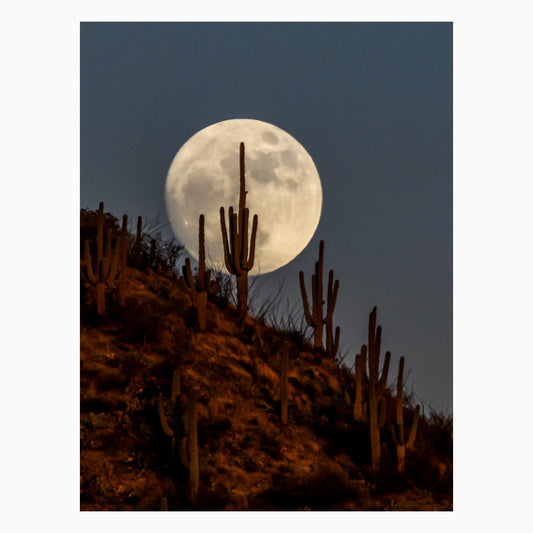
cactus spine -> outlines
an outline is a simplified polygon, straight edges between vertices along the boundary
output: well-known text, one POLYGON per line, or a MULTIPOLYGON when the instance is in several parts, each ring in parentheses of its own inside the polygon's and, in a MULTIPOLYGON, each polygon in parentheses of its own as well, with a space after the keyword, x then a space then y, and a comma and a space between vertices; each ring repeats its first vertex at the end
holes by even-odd
POLYGON ((245 152, 244 143, 240 142, 240 187, 238 212, 235 213, 233 207, 229 207, 228 216, 229 238, 226 226, 224 207, 220 207, 220 219, 224 252, 225 265, 228 272, 236 277, 237 287, 238 313, 242 319, 246 316, 248 308, 248 273, 253 268, 258 220, 257 214, 253 216, 252 230, 249 244, 248 241, 249 210, 246 206, 245 173, 245 167, 244 156, 245 152))
POLYGON ((336 280, 333 284, 333 270, 329 271, 327 302, 327 311, 324 317, 323 282, 323 268, 324 242, 322 239, 319 244, 319 258, 315 265, 315 273, 311 276, 312 299, 312 310, 309 304, 303 271, 299 271, 299 277, 304 313, 307 324, 314 329, 314 347, 317 349, 323 349, 323 336, 324 324, 326 327, 326 352, 334 357, 338 349, 340 328, 336 328, 334 338, 332 320, 340 281, 336 280))
POLYGON ((379 414, 380 400, 383 395, 386 385, 390 360, 390 352, 386 352, 381 377, 379 375, 379 364, 381 340, 381 326, 376 326, 377 309, 375 306, 369 316, 368 347, 368 356, 369 376, 368 397, 372 466, 373 470, 379 471, 381 446, 380 443, 380 428, 384 423, 379 414))
POLYGON ((288 424, 288 380, 289 358, 289 343, 285 341, 283 346, 283 350, 281 355, 280 376, 280 386, 281 408, 281 424, 288 424))
POLYGON ((396 446, 398 472, 404 472, 405 468, 405 455, 406 449, 410 449, 413 445, 416 437, 420 411, 420 405, 416 405, 414 416, 410 432, 407 441, 405 439, 403 412, 403 381, 404 357, 402 356, 399 363, 399 368, 397 384, 396 405, 396 422, 391 428, 393 440, 396 446))
POLYGON ((121 237, 115 242, 115 246, 112 248, 111 237, 108 232, 104 255, 104 203, 100 201, 97 222, 97 239, 96 243, 97 249, 96 262, 94 266, 90 250, 89 241, 85 240, 85 258, 86 270, 89 281, 96 286, 96 293, 97 313, 100 318, 105 314, 105 294, 106 288, 112 284, 117 274, 119 263, 119 258, 122 239, 126 238, 121 232, 121 237))
POLYGON ((220 278, 211 282, 211 270, 206 270, 204 226, 205 222, 203 213, 199 217, 199 252, 198 271, 196 280, 192 271, 189 258, 185 259, 185 264, 182 269, 185 282, 187 286, 192 293, 196 303, 199 327, 202 331, 206 329, 207 319, 207 303, 208 295, 214 293, 219 290, 220 284, 220 278))

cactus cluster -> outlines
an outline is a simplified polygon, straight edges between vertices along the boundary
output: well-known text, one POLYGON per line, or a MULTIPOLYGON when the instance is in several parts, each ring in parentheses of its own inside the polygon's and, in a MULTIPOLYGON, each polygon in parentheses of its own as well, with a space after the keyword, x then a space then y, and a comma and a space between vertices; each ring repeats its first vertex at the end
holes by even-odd
POLYGON ((242 319, 246 316, 248 309, 248 275, 254 264, 256 239, 258 223, 257 215, 253 216, 251 236, 249 242, 249 210, 246 206, 245 173, 245 150, 244 143, 240 142, 240 173, 239 206, 236 213, 231 205, 228 211, 228 220, 229 236, 226 224, 224 207, 220 207, 220 222, 221 226, 225 265, 228 272, 236 277, 237 287, 238 313, 242 319))
MULTIPOLYGON (((386 426, 387 406, 385 394, 391 355, 389 351, 386 352, 380 375, 381 325, 376 325, 378 308, 374 307, 369 315, 368 338, 368 344, 362 346, 355 360, 355 394, 353 406, 353 417, 356 422, 369 424, 372 469, 379 470, 383 446, 380 437, 380 432, 386 426)), ((398 468, 398 472, 403 472, 405 467, 405 450, 411 448, 415 441, 420 407, 416 406, 413 423, 408 439, 405 439, 403 419, 403 379, 404 357, 402 356, 400 360, 397 383, 396 406, 396 422, 391 428, 393 441, 396 445, 398 468)))
POLYGON ((396 446, 397 464, 398 472, 402 473, 405 469, 405 451, 413 446, 416 436, 418 425, 420 410, 420 405, 416 405, 414 416, 408 438, 406 440, 405 433, 403 415, 403 381, 404 357, 402 356, 399 362, 399 368, 397 382, 396 405, 396 419, 395 424, 391 426, 392 437, 396 446))
POLYGON ((370 438, 372 462, 372 467, 375 471, 379 469, 381 448, 380 439, 380 429, 383 427, 384 421, 383 415, 379 413, 385 409, 384 397, 391 355, 389 351, 386 352, 381 375, 379 373, 379 366, 381 342, 381 325, 376 326, 377 309, 375 306, 369 316, 368 345, 368 368, 369 372, 368 397, 368 404, 370 431, 370 438))
POLYGON ((183 277, 186 285, 193 295, 196 304, 199 328, 202 331, 206 329, 207 319, 207 300, 209 295, 217 292, 220 287, 220 277, 213 281, 211 279, 211 270, 206 270, 205 249, 204 224, 205 224, 204 216, 202 213, 199 217, 199 251, 198 270, 196 279, 191 268, 190 259, 186 258, 183 268, 183 277))
POLYGON ((106 304, 105 295, 107 289, 113 286, 119 272, 119 268, 125 260, 121 260, 121 252, 125 247, 126 233, 125 224, 127 224, 127 218, 123 218, 123 225, 119 236, 113 244, 113 238, 109 231, 104 237, 104 203, 100 201, 97 220, 96 255, 94 259, 91 253, 89 241, 85 241, 84 255, 87 277, 91 283, 95 286, 96 290, 97 316, 101 317, 105 315, 106 304))
POLYGON ((330 357, 335 357, 338 350, 340 333, 340 327, 336 327, 334 333, 333 326, 333 317, 339 285, 339 280, 333 281, 334 274, 332 269, 329 271, 327 292, 327 309, 324 316, 323 281, 324 243, 322 239, 319 244, 319 256, 318 260, 315 264, 315 272, 311 278, 312 300, 312 306, 310 306, 305 285, 304 275, 303 271, 299 271, 299 279, 305 319, 307 323, 314 331, 314 345, 315 349, 323 349, 323 339, 324 325, 326 329, 326 352, 330 357))

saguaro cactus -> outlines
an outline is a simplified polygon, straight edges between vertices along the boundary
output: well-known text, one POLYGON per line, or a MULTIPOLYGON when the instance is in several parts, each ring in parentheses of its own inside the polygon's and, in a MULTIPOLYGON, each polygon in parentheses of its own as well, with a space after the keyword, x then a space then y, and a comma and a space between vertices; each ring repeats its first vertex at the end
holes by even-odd
POLYGON ((312 276, 311 280, 312 296, 312 310, 310 306, 306 290, 303 270, 299 272, 299 278, 305 319, 308 325, 314 329, 314 347, 318 349, 323 349, 323 330, 325 324, 326 326, 326 349, 327 353, 334 356, 338 348, 340 328, 336 328, 334 340, 332 319, 336 301, 340 281, 336 280, 333 284, 333 270, 329 271, 327 301, 327 311, 324 317, 323 282, 323 268, 324 242, 322 239, 319 244, 319 258, 315 265, 315 272, 312 276))
POLYGON ((181 391, 181 377, 180 372, 176 370, 173 374, 170 402, 171 406, 171 413, 170 417, 166 417, 161 394, 158 399, 158 409, 161 426, 166 435, 172 438, 171 445, 171 450, 173 458, 178 460, 183 467, 188 468, 188 460, 185 442, 186 429, 185 410, 182 404, 181 391))
POLYGON ((233 207, 229 207, 228 216, 229 238, 226 226, 224 208, 220 207, 220 219, 224 252, 225 265, 228 272, 236 277, 237 288, 238 312, 242 319, 246 315, 248 308, 248 274, 253 267, 255 254, 255 248, 258 220, 257 214, 253 216, 252 230, 249 244, 248 240, 249 210, 246 206, 244 143, 240 142, 240 187, 238 212, 235 213, 233 207))
POLYGON ((206 330, 206 325, 207 303, 208 295, 217 292, 220 286, 220 277, 211 282, 211 270, 206 270, 205 254, 204 219, 204 214, 199 215, 199 249, 198 272, 195 280, 191 267, 189 258, 185 259, 185 264, 182 268, 185 282, 196 301, 198 320, 200 330, 206 330))
POLYGON ((172 455, 183 467, 188 469, 189 477, 188 488, 189 503, 194 504, 197 499, 199 487, 199 468, 198 445, 196 392, 191 390, 185 411, 181 396, 181 383, 179 371, 175 371, 173 375, 171 397, 171 416, 167 418, 165 414, 161 395, 158 399, 158 408, 161 425, 164 432, 172 438, 172 455))
POLYGON ((405 470, 405 455, 406 449, 410 449, 413 445, 416 437, 420 411, 420 405, 416 405, 414 416, 409 436, 407 440, 405 438, 403 414, 403 381, 404 357, 402 356, 399 363, 399 368, 397 384, 396 405, 396 422, 391 428, 393 440, 396 446, 397 458, 397 468, 400 473, 405 470))
POLYGON ((114 280, 118 272, 121 241, 126 236, 121 233, 120 239, 116 240, 114 248, 112 242, 111 235, 107 235, 105 250, 104 255, 104 203, 100 201, 97 222, 97 237, 96 244, 97 248, 96 261, 93 268, 93 261, 90 250, 89 241, 85 240, 85 260, 87 276, 90 282, 96 286, 96 293, 97 313, 99 317, 105 315, 105 295, 106 287, 110 286, 114 280))
POLYGON ((369 376, 368 397, 372 467, 375 470, 379 470, 381 445, 380 444, 380 427, 384 422, 379 416, 380 399, 383 395, 386 385, 390 360, 390 352, 386 352, 381 377, 379 375, 379 366, 381 339, 381 326, 376 326, 377 309, 375 306, 369 316, 368 347, 368 358, 369 376))
POLYGON ((280 375, 280 387, 281 409, 281 424, 288 424, 288 380, 289 358, 289 343, 284 341, 283 350, 281 354, 280 375))

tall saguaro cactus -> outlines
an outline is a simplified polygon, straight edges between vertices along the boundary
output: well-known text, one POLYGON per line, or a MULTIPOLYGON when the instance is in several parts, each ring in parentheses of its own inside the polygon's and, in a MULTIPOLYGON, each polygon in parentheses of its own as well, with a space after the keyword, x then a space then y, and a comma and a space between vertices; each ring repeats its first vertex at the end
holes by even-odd
POLYGON ((386 352, 383 366, 381 376, 379 376, 379 365, 381 341, 381 326, 376 326, 377 309, 375 306, 369 316, 368 347, 368 361, 369 375, 368 396, 370 435, 372 466, 373 470, 379 470, 381 449, 380 438, 380 427, 384 422, 383 417, 380 421, 379 409, 386 385, 390 360, 390 352, 386 352))
POLYGON ((226 226, 224 206, 220 208, 220 219, 224 252, 225 265, 228 272, 236 277, 237 287, 238 313, 243 319, 248 309, 248 274, 253 267, 254 263, 256 238, 258 222, 256 213, 253 217, 251 236, 249 241, 248 231, 249 227, 249 210, 246 206, 245 173, 245 150, 244 143, 240 142, 240 184, 238 213, 234 212, 233 206, 229 207, 228 216, 229 238, 226 226))
POLYGON ((299 277, 303 306, 304 314, 307 324, 314 329, 314 347, 318 349, 323 349, 323 336, 324 326, 326 326, 326 352, 331 355, 335 355, 338 348, 340 330, 337 326, 334 339, 333 335, 333 324, 332 320, 340 281, 336 280, 333 284, 333 269, 329 273, 327 295, 327 310, 324 317, 323 278, 324 242, 322 239, 319 244, 319 258, 315 265, 315 273, 311 276, 312 299, 312 308, 310 307, 306 289, 303 270, 299 272, 299 277))
POLYGON ((405 451, 413 446, 416 436, 420 411, 420 405, 416 405, 414 416, 409 436, 406 441, 405 436, 403 414, 403 381, 404 357, 402 356, 399 363, 399 369, 397 383, 396 406, 396 423, 391 427, 393 440, 396 446, 397 458, 397 464, 398 472, 404 472, 405 468, 405 451))
POLYGON ((171 414, 169 418, 165 414, 161 395, 158 399, 158 408, 160 421, 163 431, 172 438, 172 457, 178 460, 182 467, 189 469, 188 494, 190 503, 193 504, 197 501, 199 486, 199 468, 196 391, 192 390, 189 395, 186 410, 181 397, 181 376, 179 371, 173 373, 171 396, 171 414))
POLYGON ((112 239, 109 232, 106 239, 105 252, 104 254, 104 203, 100 201, 97 222, 96 261, 93 267, 93 258, 90 251, 89 241, 85 240, 85 247, 84 251, 87 276, 89 280, 96 288, 96 293, 97 313, 100 318, 105 314, 105 294, 106 288, 112 284, 116 277, 119 266, 119 258, 122 240, 126 238, 124 232, 121 232, 120 238, 115 241, 114 247, 112 247, 112 239))
POLYGON ((185 264, 182 268, 185 282, 195 299, 196 303, 199 327, 202 331, 206 329, 207 319, 207 303, 208 295, 215 293, 220 288, 220 277, 211 282, 211 270, 206 270, 204 226, 205 225, 204 214, 199 215, 199 249, 198 272, 195 280, 190 263, 190 259, 186 257, 185 264))

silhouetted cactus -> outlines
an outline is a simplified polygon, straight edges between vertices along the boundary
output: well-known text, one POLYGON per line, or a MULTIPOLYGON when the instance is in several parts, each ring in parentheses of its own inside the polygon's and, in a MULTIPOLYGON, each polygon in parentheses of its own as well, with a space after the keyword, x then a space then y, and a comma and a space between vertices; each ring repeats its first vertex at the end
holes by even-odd
POLYGON ((379 376, 379 365, 381 341, 381 326, 376 326, 376 321, 377 309, 375 306, 369 316, 368 347, 368 361, 369 373, 368 398, 371 452, 372 460, 372 468, 379 471, 381 446, 380 443, 380 427, 383 423, 379 417, 379 405, 380 399, 383 395, 386 385, 390 360, 390 352, 386 352, 381 376, 379 376))
POLYGON ((226 226, 224 208, 220 207, 220 219, 224 252, 225 265, 228 272, 236 277, 237 287, 238 312, 242 319, 246 316, 248 308, 248 274, 254 266, 255 247, 258 221, 258 217, 254 214, 250 240, 248 244, 249 210, 246 206, 245 173, 244 156, 245 152, 244 143, 240 142, 240 187, 238 212, 235 213, 233 207, 229 207, 228 216, 229 238, 226 226))
POLYGON ((406 449, 410 449, 413 445, 416 437, 420 411, 420 405, 416 405, 414 416, 409 436, 407 440, 405 438, 403 415, 403 381, 404 357, 402 356, 399 363, 399 369, 397 383, 396 406, 396 422, 391 428, 393 440, 396 446, 397 458, 397 468, 400 473, 405 470, 405 455, 406 449))
POLYGON ((199 484, 199 466, 196 393, 193 389, 190 393, 185 411, 181 396, 181 377, 178 370, 173 373, 171 396, 171 410, 172 414, 169 418, 165 414, 161 395, 158 399, 158 408, 161 425, 164 432, 172 438, 172 455, 183 467, 187 468, 189 473, 188 490, 188 496, 191 504, 195 504, 198 496, 199 484))
POLYGON ((184 280, 187 286, 192 293, 196 303, 199 329, 205 331, 207 322, 207 303, 208 295, 212 294, 218 291, 220 287, 220 277, 211 282, 211 270, 206 270, 205 254, 204 219, 204 214, 199 215, 199 249, 198 272, 195 279, 192 271, 189 258, 186 258, 185 264, 182 268, 184 280))
POLYGON ((96 288, 96 293, 97 313, 100 318, 105 314, 105 294, 106 288, 111 286, 116 277, 119 267, 119 259, 122 240, 127 237, 121 232, 120 238, 115 240, 114 248, 112 245, 112 238, 108 231, 104 253, 104 203, 100 201, 97 222, 97 235, 96 244, 97 250, 96 257, 96 261, 93 267, 93 259, 91 255, 89 241, 85 240, 85 263, 87 276, 89 280, 96 288))
POLYGON ((324 317, 323 280, 323 268, 324 242, 322 239, 319 244, 319 258, 315 265, 315 274, 313 274, 311 279, 312 297, 312 308, 310 307, 306 289, 303 270, 299 272, 299 277, 303 306, 304 314, 307 324, 314 329, 314 347, 317 349, 323 349, 323 331, 325 325, 326 327, 326 352, 334 357, 338 349, 340 328, 336 327, 335 338, 333 335, 333 325, 332 320, 340 281, 336 280, 333 284, 333 269, 329 272, 327 296, 327 311, 324 317))
POLYGON ((160 395, 158 399, 158 409, 161 426, 166 435, 172 438, 171 445, 171 449, 172 457, 178 460, 183 467, 188 468, 188 461, 185 443, 186 428, 185 411, 182 401, 181 394, 181 376, 179 371, 174 371, 173 375, 170 401, 171 409, 171 415, 167 417, 164 411, 162 396, 160 395))
POLYGON ((289 358, 289 344, 286 340, 283 346, 283 350, 281 354, 280 375, 280 387, 281 409, 281 424, 288 424, 288 380, 289 358))

